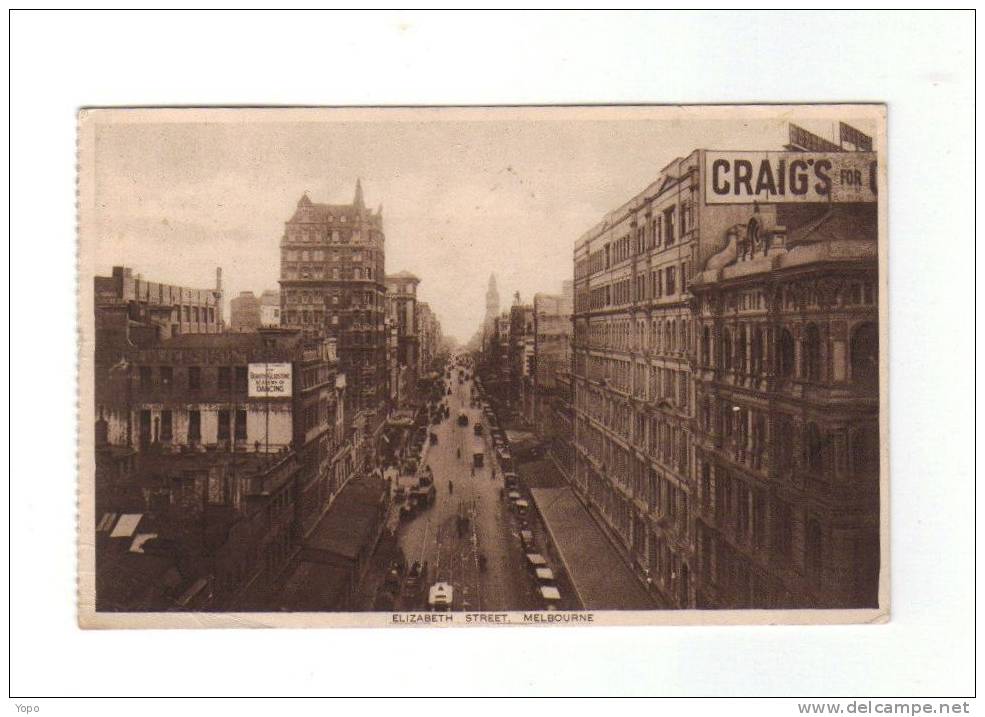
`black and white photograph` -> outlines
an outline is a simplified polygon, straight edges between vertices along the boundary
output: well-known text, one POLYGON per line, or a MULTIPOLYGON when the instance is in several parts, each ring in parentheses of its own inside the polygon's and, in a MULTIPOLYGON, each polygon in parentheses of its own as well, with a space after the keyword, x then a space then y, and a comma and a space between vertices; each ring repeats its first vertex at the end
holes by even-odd
POLYGON ((81 112, 83 231, 92 326, 91 462, 92 600, 80 599, 84 622, 117 625, 136 614, 235 613, 264 625, 285 613, 374 615, 388 624, 448 623, 461 625, 673 621, 680 611, 765 611, 794 611, 768 619, 871 621, 888 610, 881 536, 880 341, 882 294, 879 147, 884 135, 884 107, 846 105, 766 107, 91 110, 81 112))

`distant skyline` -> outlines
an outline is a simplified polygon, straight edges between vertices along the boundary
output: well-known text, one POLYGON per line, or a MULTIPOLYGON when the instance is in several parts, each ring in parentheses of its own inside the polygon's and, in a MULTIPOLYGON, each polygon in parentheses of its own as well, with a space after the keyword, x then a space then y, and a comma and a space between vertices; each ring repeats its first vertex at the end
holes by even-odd
POLYGON ((222 267, 226 302, 243 291, 279 290, 280 237, 304 191, 314 202, 351 203, 358 178, 369 208, 383 206, 387 274, 407 270, 420 277, 419 300, 429 302, 446 333, 465 343, 482 324, 489 274, 495 272, 503 309, 510 305, 517 290, 526 302, 537 292, 560 293, 562 281, 572 277, 572 249, 577 238, 610 211, 647 186, 669 162, 698 148, 780 149, 786 141, 788 120, 831 139, 833 121, 806 116, 736 119, 735 115, 697 120, 684 109, 667 108, 631 110, 593 109, 530 111, 421 110, 377 111, 368 121, 354 120, 352 111, 335 111, 335 115, 297 113, 298 121, 236 121, 236 110, 218 110, 203 122, 200 109, 195 122, 145 122, 99 125, 96 141, 95 186, 96 270, 101 275, 121 263, 152 280, 201 288, 214 287, 216 267, 222 267))

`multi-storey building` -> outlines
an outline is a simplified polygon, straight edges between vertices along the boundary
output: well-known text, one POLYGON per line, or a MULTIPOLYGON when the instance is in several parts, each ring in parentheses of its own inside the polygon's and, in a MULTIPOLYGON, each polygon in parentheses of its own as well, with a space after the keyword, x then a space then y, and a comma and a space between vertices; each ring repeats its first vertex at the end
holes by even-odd
POLYGON ((372 432, 382 424, 387 387, 384 262, 385 255, 382 208, 374 212, 365 207, 361 185, 357 182, 354 203, 338 205, 314 203, 305 193, 298 202, 294 215, 286 222, 281 244, 281 324, 298 328, 310 335, 336 337, 341 368, 348 381, 347 399, 352 409, 367 412, 367 424, 372 432))
POLYGON ((510 312, 505 312, 493 318, 490 327, 484 335, 479 365, 480 372, 488 397, 500 415, 504 417, 508 416, 513 409, 514 403, 510 363, 511 353, 510 326, 511 321, 510 312))
POLYGON ((525 423, 533 423, 534 385, 534 311, 532 304, 514 303, 510 310, 509 333, 509 362, 511 399, 515 402, 516 408, 525 423))
POLYGON ((419 307, 420 360, 418 375, 422 377, 436 369, 436 360, 442 351, 443 339, 440 322, 427 302, 420 302, 419 307))
POLYGON ((258 299, 252 291, 244 291, 230 301, 230 330, 239 332, 246 331, 253 331, 260 327, 273 327, 280 326, 280 293, 272 290, 265 290, 258 299))
MULTIPOLYGON (((250 608, 291 561, 303 540, 352 472, 343 429, 344 378, 338 374, 333 340, 305 341, 299 331, 277 328, 245 333, 171 335, 158 326, 158 335, 142 330, 123 335, 96 330, 97 361, 110 365, 96 377, 97 428, 97 510, 110 515, 121 512, 142 516, 154 527, 155 548, 173 558, 183 576, 212 583, 213 606, 250 608)), ((137 560, 105 543, 104 577, 137 560)), ((125 610, 126 597, 114 592, 108 604, 125 610)))
MULTIPOLYGON (((724 273, 730 282, 717 284, 730 250, 740 259, 773 247, 766 264, 775 260, 784 241, 778 227, 804 233, 803 245, 816 245, 836 226, 846 234, 855 220, 811 228, 810 190, 821 194, 825 184, 807 177, 808 158, 792 155, 779 158, 780 184, 761 167, 755 191, 765 182, 771 204, 709 195, 732 192, 715 153, 700 149, 664 168, 657 180, 579 238, 574 251, 574 331, 573 380, 576 458, 573 484, 654 594, 670 607, 848 605, 848 588, 833 588, 826 594, 806 589, 796 570, 804 560, 791 557, 793 572, 775 559, 772 546, 758 552, 736 543, 734 525, 757 546, 776 544, 793 556, 822 544, 825 579, 840 571, 872 589, 872 529, 875 519, 871 487, 841 494, 829 490, 825 507, 818 502, 827 485, 808 496, 777 486, 778 476, 765 473, 758 485, 733 463, 736 455, 766 467, 765 447, 782 452, 836 440, 853 426, 871 424, 877 409, 872 397, 847 396, 842 385, 813 393, 814 387, 786 385, 787 392, 806 391, 799 401, 782 400, 762 371, 779 371, 776 361, 802 362, 798 341, 819 347, 824 357, 846 356, 848 348, 821 331, 848 337, 856 325, 867 326, 862 344, 872 347, 874 307, 856 323, 836 319, 830 301, 819 310, 829 312, 811 328, 800 298, 788 305, 800 318, 773 316, 770 334, 755 333, 740 312, 777 312, 757 283, 779 282, 774 269, 746 262, 724 273), (729 369, 698 362, 711 350, 730 356, 729 369), (745 373, 755 362, 757 378, 732 379, 741 352, 745 373), (797 201, 799 210, 782 209, 784 221, 777 220, 782 201, 797 201), (692 279, 701 273, 700 302, 692 292, 692 279), (791 444, 785 436, 810 434, 810 439, 791 444), (821 411, 837 409, 820 422, 821 411), (782 321, 794 328, 784 334, 782 321)), ((815 274, 837 274, 850 265, 874 281, 875 264, 857 246, 850 250, 839 244, 817 249, 815 274), (840 251, 848 252, 841 264, 834 257, 840 251)), ((735 194, 752 188, 752 163, 743 158, 750 176, 735 176, 735 194)), ((815 471, 825 475, 836 463, 821 461, 815 471)), ((810 273, 801 266, 790 274, 810 273)))
POLYGON ((146 280, 127 267, 114 266, 110 277, 95 277, 94 284, 96 309, 100 332, 106 337, 111 330, 119 333, 128 331, 128 321, 131 330, 137 331, 143 325, 154 335, 175 335, 189 333, 221 333, 224 329, 222 299, 221 269, 216 269, 216 287, 212 289, 195 289, 146 280))
MULTIPOLYGON (((550 391, 555 387, 558 374, 570 371, 573 297, 569 294, 556 295, 539 293, 534 296, 533 312, 534 320, 534 380, 535 390, 550 391)), ((572 282, 564 282, 570 286, 572 282)))
POLYGON ((702 153, 697 151, 664 167, 656 181, 610 214, 578 240, 574 251, 575 336, 573 357, 576 460, 575 486, 620 543, 639 573, 667 605, 693 606, 692 435, 693 402, 688 353, 693 334, 688 285, 696 264, 701 264, 715 247, 715 237, 737 221, 743 210, 733 205, 706 207, 701 200, 702 153))
POLYGON ((281 326, 281 305, 280 292, 273 290, 264 290, 259 298, 260 326, 266 327, 281 326))
POLYGON ((692 285, 696 342, 693 358, 696 414, 695 429, 695 599, 697 607, 877 607, 879 540, 879 450, 878 263, 875 203, 813 207, 795 212, 780 206, 777 224, 751 209, 745 222, 729 229, 724 249, 712 257, 692 285))
POLYGON ((533 386, 533 421, 537 431, 548 443, 548 448, 562 469, 569 473, 573 470, 571 442, 573 438, 570 407, 571 340, 572 336, 573 285, 571 281, 564 281, 561 295, 539 294, 534 295, 533 310, 534 331, 533 386))
POLYGON ((229 327, 231 331, 238 332, 254 331, 261 325, 260 316, 260 302, 252 291, 242 291, 239 295, 230 300, 230 316, 229 327))
POLYGON ((421 368, 420 349, 419 315, 417 297, 417 288, 420 282, 418 277, 407 271, 402 271, 386 277, 387 301, 387 314, 394 322, 397 328, 398 340, 397 360, 399 365, 407 368, 410 387, 414 387, 421 368))
POLYGON ((491 272, 488 284, 485 300, 485 315, 483 325, 484 332, 488 333, 493 330, 493 324, 500 313, 500 300, 496 281, 495 274, 491 272))

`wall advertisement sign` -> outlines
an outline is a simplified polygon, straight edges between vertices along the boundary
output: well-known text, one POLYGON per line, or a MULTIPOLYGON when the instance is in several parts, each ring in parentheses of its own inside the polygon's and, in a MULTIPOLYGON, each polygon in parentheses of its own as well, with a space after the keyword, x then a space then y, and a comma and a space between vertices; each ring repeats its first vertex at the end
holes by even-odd
POLYGON ((248 397, 253 398, 287 398, 292 396, 292 363, 249 363, 248 368, 248 397))
POLYGON ((707 204, 846 203, 876 203, 877 173, 876 153, 871 152, 850 152, 730 151, 707 151, 705 155, 705 200, 707 204))

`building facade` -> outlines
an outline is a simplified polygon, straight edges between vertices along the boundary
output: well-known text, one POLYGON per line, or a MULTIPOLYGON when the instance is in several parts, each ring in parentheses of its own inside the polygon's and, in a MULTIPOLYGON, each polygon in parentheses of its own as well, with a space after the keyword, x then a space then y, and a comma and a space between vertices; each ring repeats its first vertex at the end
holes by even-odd
POLYGON ((264 290, 259 299, 260 320, 259 320, 260 326, 267 327, 281 326, 281 303, 280 292, 273 290, 264 290))
POLYGON ((520 418, 526 424, 534 424, 534 360, 535 356, 534 309, 531 304, 514 303, 510 310, 509 335, 509 352, 510 394, 520 418))
MULTIPOLYGON (((865 332, 860 344, 872 347, 874 306, 851 322, 827 304, 806 305, 790 298, 790 316, 779 315, 773 285, 788 235, 800 237, 830 206, 733 203, 708 197, 707 150, 698 150, 665 166, 656 181, 607 216, 578 240, 574 250, 574 327, 572 387, 574 407, 575 487, 654 596, 669 607, 796 607, 862 605, 863 588, 845 588, 844 581, 873 589, 873 525, 877 525, 878 501, 869 488, 840 493, 826 485, 809 496, 784 486, 768 453, 796 451, 849 439, 849 426, 863 426, 861 445, 870 446, 878 397, 845 394, 845 384, 817 391, 774 382, 766 376, 775 371, 803 370, 800 345, 807 341, 811 376, 843 376, 853 330, 865 332), (816 584, 812 591, 795 571, 820 560, 823 580, 842 574, 824 593, 816 584), (803 306, 823 312, 813 322, 803 306), (756 251, 761 263, 744 261, 756 251), (753 319, 771 324, 767 333, 753 319), (736 464, 759 466, 752 473, 736 464)), ((875 281, 875 259, 867 262, 862 249, 818 249, 818 266, 791 274, 833 275, 851 268, 875 281), (849 251, 845 262, 832 264, 833 251, 849 251)), ((834 457, 811 461, 822 475, 842 464, 834 457)), ((816 246, 835 224, 795 243, 816 246)), ((842 222, 840 233, 856 232, 867 223, 842 222)))
POLYGON ((369 423, 381 423, 386 399, 387 371, 385 313, 386 286, 384 280, 385 241, 381 208, 374 212, 365 207, 361 185, 357 182, 354 202, 341 205, 313 203, 306 194, 299 199, 294 215, 286 222, 281 244, 281 325, 300 329, 307 335, 336 338, 340 365, 348 381, 347 399, 353 412, 370 412, 369 423))
POLYGON ((242 291, 239 295, 230 300, 230 316, 229 327, 231 331, 238 332, 255 331, 261 324, 261 315, 260 302, 252 291, 242 291))
POLYGON ((386 277, 388 315, 396 327, 398 336, 397 359, 398 365, 406 368, 408 385, 415 388, 417 378, 420 374, 421 363, 420 350, 420 333, 417 291, 420 279, 406 270, 386 277))
MULTIPOLYGON (((339 374, 332 340, 306 340, 299 331, 276 328, 243 333, 171 335, 135 334, 122 343, 116 334, 96 332, 97 360, 110 364, 105 372, 97 373, 96 392, 96 496, 99 515, 132 514, 151 525, 158 555, 172 560, 184 582, 208 581, 209 607, 253 609, 292 561, 308 531, 327 508, 353 470, 343 431, 344 380, 339 374)), ((147 563, 106 542, 104 577, 135 561, 147 563)), ((127 609, 126 597, 107 587, 113 609, 127 609)))
POLYGON ((419 309, 420 360, 418 374, 422 378, 438 369, 439 356, 443 353, 443 337, 440 322, 427 302, 419 302, 419 309))
POLYGON ((772 225, 755 211, 728 232, 725 249, 711 258, 692 286, 696 341, 694 354, 696 503, 695 507, 695 602, 698 607, 840 608, 877 606, 879 559, 879 448, 878 267, 875 204, 819 207, 811 214, 779 210, 779 224, 772 225))
POLYGON ((122 335, 132 329, 135 333, 143 327, 155 335, 169 336, 190 333, 219 333, 224 330, 221 269, 216 269, 216 285, 214 289, 198 289, 145 280, 140 274, 134 274, 132 269, 124 266, 114 266, 110 277, 94 277, 95 301, 100 330, 105 337, 110 330, 122 335))

